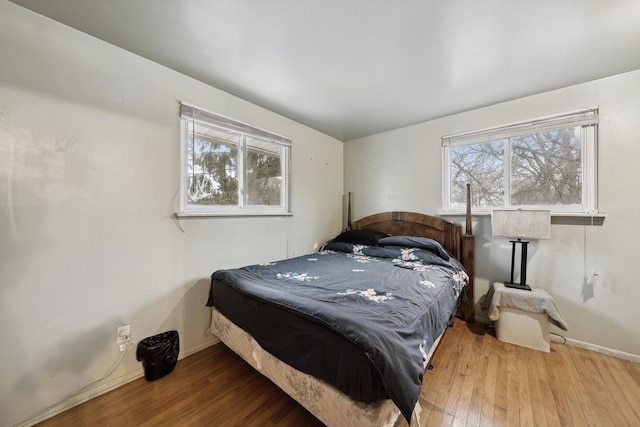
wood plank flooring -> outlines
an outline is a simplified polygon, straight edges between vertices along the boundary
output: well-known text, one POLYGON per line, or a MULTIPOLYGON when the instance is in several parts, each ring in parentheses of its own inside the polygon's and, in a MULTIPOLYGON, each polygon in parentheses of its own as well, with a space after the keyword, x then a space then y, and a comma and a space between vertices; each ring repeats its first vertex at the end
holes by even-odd
MULTIPOLYGON (((420 400, 422 410, 420 417, 422 426, 640 426, 640 364, 552 342, 549 354, 497 341, 491 329, 479 323, 468 325, 456 319, 455 326, 447 331, 432 360, 436 369, 426 372, 420 400)), ((217 344, 179 361, 175 371, 158 381, 147 382, 142 378, 41 423, 40 426, 320 426, 320 422, 222 344, 217 344)))

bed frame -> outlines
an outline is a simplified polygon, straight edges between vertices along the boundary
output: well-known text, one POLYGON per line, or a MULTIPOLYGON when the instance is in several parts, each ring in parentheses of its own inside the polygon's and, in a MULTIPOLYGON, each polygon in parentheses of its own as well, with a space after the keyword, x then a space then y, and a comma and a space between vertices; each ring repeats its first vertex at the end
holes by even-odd
MULTIPOLYGON (((346 425, 351 426, 375 426, 394 427, 402 418, 400 411, 390 399, 367 404, 356 401, 327 383, 293 368, 276 358, 265 350, 246 332, 238 327, 213 307, 212 312, 211 332, 253 367, 268 378, 320 420, 328 426, 346 425)), ((472 233, 470 206, 470 188, 467 184, 467 213, 465 234, 463 235, 461 226, 440 218, 412 212, 389 212, 371 215, 354 222, 351 221, 351 198, 349 193, 348 229, 378 231, 393 235, 408 235, 431 238, 441 243, 447 251, 461 261, 470 277, 470 284, 464 288, 468 300, 461 308, 458 315, 468 322, 474 322, 473 280, 474 268, 474 237, 472 233)), ((420 405, 419 400, 414 410, 410 426, 420 426, 420 405)), ((424 369, 430 366, 430 360, 444 332, 432 344, 424 369)))

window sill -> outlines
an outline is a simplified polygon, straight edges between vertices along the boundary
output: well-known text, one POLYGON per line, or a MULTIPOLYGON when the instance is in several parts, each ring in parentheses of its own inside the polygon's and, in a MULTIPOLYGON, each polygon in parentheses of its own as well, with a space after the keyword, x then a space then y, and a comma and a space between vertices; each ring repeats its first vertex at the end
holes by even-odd
MULTIPOLYGON (((555 213, 551 212, 551 224, 566 225, 578 225, 601 226, 603 225, 607 214, 602 212, 594 213, 582 213, 578 212, 572 213, 555 213)), ((447 216, 451 217, 466 216, 465 212, 460 212, 455 211, 451 212, 438 212, 437 216, 447 216)), ((483 212, 473 213, 472 211, 472 216, 478 216, 482 217, 487 216, 491 216, 491 212, 483 212)))
POLYGON ((608 214, 605 213, 551 213, 551 224, 570 225, 579 225, 602 226, 608 214))
POLYGON ((238 213, 226 212, 222 213, 198 212, 174 212, 174 217, 178 219, 190 219, 213 218, 220 218, 243 217, 286 217, 293 216, 293 213, 273 212, 263 213, 265 212, 242 212, 238 213))

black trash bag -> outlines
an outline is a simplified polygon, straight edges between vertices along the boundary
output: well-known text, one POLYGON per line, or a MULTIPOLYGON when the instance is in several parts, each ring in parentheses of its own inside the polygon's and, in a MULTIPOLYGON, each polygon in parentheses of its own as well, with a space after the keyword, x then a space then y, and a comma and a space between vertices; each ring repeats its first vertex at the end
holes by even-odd
POLYGON ((147 381, 154 381, 170 373, 175 367, 177 362, 179 351, 179 336, 177 331, 173 330, 158 334, 141 340, 138 344, 136 352, 137 361, 141 361, 144 369, 145 377, 147 381))

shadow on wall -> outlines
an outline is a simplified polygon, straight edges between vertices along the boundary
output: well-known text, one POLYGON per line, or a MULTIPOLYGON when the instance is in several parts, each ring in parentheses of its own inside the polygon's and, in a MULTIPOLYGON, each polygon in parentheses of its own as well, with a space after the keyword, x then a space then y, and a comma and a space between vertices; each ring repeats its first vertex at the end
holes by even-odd
MULTIPOLYGON (((32 395, 42 386, 41 379, 51 379, 54 383, 56 377, 62 377, 66 371, 77 377, 84 377, 84 373, 88 371, 98 356, 106 353, 113 346, 109 343, 115 339, 110 327, 105 325, 72 337, 67 337, 56 343, 54 348, 47 351, 47 362, 36 372, 26 374, 16 382, 14 391, 32 395)), ((87 378, 80 378, 76 381, 81 383, 94 381, 98 378, 87 378)), ((114 319, 108 324, 121 324, 121 319, 114 319)))
POLYGON ((181 353, 180 358, 206 347, 218 341, 208 330, 210 326, 211 318, 211 309, 206 304, 209 294, 210 282, 210 278, 203 278, 198 280, 194 283, 185 285, 187 290, 177 302, 173 309, 159 326, 156 333, 160 333, 169 330, 180 330, 180 337, 181 353))
POLYGON ((48 94, 53 97, 131 117, 136 117, 164 125, 167 112, 162 110, 165 105, 176 106, 169 113, 177 114, 178 103, 170 92, 158 90, 162 85, 175 80, 190 82, 189 78, 174 71, 150 62, 136 55, 96 39, 88 43, 85 37, 79 37, 74 30, 35 14, 26 15, 15 5, 9 4, 2 8, 6 16, 6 29, 0 37, 6 37, 7 56, 13 59, 3 64, 3 79, 5 84, 31 92, 48 94), (115 94, 127 94, 120 97, 104 96, 104 93, 115 94), (124 69, 129 77, 136 74, 137 78, 122 78, 124 69), (139 108, 140 99, 144 99, 146 108, 139 108), (70 78, 69 76, 91 76, 91 78, 70 78), (58 43, 46 43, 53 38, 58 43), (37 27, 38 31, 28 30, 37 27), (26 55, 17 53, 31 52, 26 55))
MULTIPOLYGON (((85 387, 99 379, 91 375, 92 365, 103 356, 113 350, 115 339, 111 324, 123 324, 120 318, 114 318, 107 323, 88 331, 72 336, 68 336, 56 342, 52 348, 41 349, 41 353, 35 356, 46 356, 45 361, 41 366, 24 373, 11 385, 7 389, 18 402, 3 398, 2 403, 5 420, 10 424, 26 417, 34 417, 40 415, 45 409, 50 410, 52 405, 56 405, 63 400, 69 400, 85 387), (27 410, 32 407, 31 414, 17 414, 21 410, 27 410), (15 406, 14 403, 23 402, 28 397, 29 406, 21 404, 15 406), (51 400, 47 400, 46 396, 50 396, 51 400), (13 419, 5 418, 12 415, 13 419)), ((35 359, 25 350, 19 350, 19 353, 27 363, 17 363, 22 368, 30 366, 29 361, 35 359)), ((87 388, 88 392, 94 388, 87 388)))
MULTIPOLYGON (((143 369, 140 363, 135 359, 136 347, 139 341, 147 337, 169 330, 178 330, 180 337, 180 359, 218 342, 217 338, 208 333, 212 311, 205 305, 208 299, 210 279, 203 278, 186 284, 165 296, 155 299, 137 312, 128 316, 126 321, 121 317, 113 318, 99 326, 87 331, 56 341, 51 348, 44 348, 40 350, 46 353, 46 360, 41 367, 22 375, 8 387, 16 403, 28 398, 29 405, 12 405, 12 399, 2 399, 3 412, 2 423, 9 425, 23 419, 39 417, 47 410, 62 408, 62 400, 81 391, 79 397, 63 401, 67 405, 73 401, 77 402, 99 391, 98 384, 92 384, 116 366, 114 361, 120 357, 115 341, 115 326, 130 322, 135 340, 125 359, 111 377, 109 382, 127 381, 143 376, 143 369), (97 360, 104 360, 105 367, 94 366, 97 360), (173 308, 169 310, 163 310, 161 306, 171 304, 173 308), (20 414, 20 409, 30 412, 20 414), (86 391, 82 389, 91 385, 86 391)), ((22 363, 21 367, 28 367, 28 364, 22 363)))
MULTIPOLYGON (((580 303, 582 296, 576 295, 576 300, 569 300, 560 296, 553 296, 563 316, 567 320, 569 331, 560 331, 561 334, 569 338, 589 344, 593 344, 602 347, 631 354, 640 357, 640 338, 634 342, 624 341, 617 337, 639 336, 637 325, 632 322, 623 322, 615 318, 615 307, 610 308, 610 315, 596 311, 590 307, 590 302, 580 303), (594 336, 605 336, 609 338, 607 342, 594 341, 594 336), (593 329, 595 325, 600 332, 594 333, 593 329), (577 323, 570 323, 569 319, 577 323)), ((598 298, 597 291, 594 298, 598 298)))

